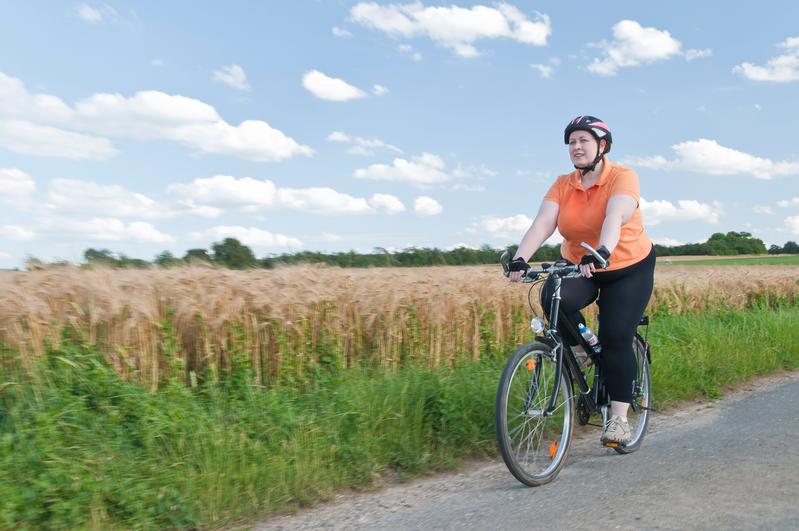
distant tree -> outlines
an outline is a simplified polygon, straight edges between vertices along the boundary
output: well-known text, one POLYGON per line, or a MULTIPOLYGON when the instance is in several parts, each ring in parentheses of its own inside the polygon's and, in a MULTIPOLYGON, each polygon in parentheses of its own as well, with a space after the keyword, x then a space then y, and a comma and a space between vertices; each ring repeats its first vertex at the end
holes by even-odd
POLYGON ((732 231, 725 234, 721 233, 714 233, 708 240, 707 244, 708 250, 708 254, 713 255, 757 254, 765 254, 767 250, 762 240, 753 237, 751 233, 745 232, 736 232, 732 231))
POLYGON ((150 267, 152 264, 145 260, 136 258, 132 258, 127 256, 123 254, 120 254, 118 260, 117 258, 116 266, 122 268, 131 268, 142 269, 150 267))
POLYGON ((213 257, 214 262, 232 269, 242 269, 254 267, 256 264, 256 259, 251 249, 234 238, 226 238, 221 242, 217 242, 212 245, 213 257))
POLYGON ((84 253, 84 259, 89 264, 97 264, 113 266, 118 265, 118 260, 109 249, 99 249, 89 248, 84 253))
POLYGON ((172 267, 181 264, 183 261, 175 257, 170 251, 166 250, 159 254, 154 258, 153 263, 161 267, 172 267))
POLYGON ((794 241, 788 241, 782 248, 782 253, 789 254, 799 254, 799 244, 794 241))
POLYGON ((770 245, 768 250, 768 254, 780 254, 783 252, 783 248, 777 245, 773 244, 771 245, 770 245))
POLYGON ((195 248, 193 249, 189 249, 185 254, 182 260, 188 263, 200 261, 201 262, 213 262, 211 257, 206 249, 195 248))
POLYGON ((25 262, 26 271, 43 270, 47 268, 47 264, 38 258, 33 256, 28 256, 25 262))

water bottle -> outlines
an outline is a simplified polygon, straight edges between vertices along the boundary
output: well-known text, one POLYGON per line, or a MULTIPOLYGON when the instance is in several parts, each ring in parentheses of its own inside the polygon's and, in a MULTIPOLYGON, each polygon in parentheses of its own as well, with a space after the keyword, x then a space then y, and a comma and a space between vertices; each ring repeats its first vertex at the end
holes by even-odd
POLYGON ((592 330, 581 323, 578 323, 578 329, 580 334, 591 347, 594 353, 600 353, 602 349, 601 345, 597 337, 592 330))

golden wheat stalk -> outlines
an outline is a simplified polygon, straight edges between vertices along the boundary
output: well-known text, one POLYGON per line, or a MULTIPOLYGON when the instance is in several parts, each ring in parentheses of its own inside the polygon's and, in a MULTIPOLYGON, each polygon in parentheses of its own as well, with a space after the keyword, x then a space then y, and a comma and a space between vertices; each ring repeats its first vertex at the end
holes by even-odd
MULTIPOLYGON (((43 356, 47 348, 57 347, 64 331, 80 335, 81 340, 99 346, 119 373, 156 388, 165 378, 218 378, 245 365, 259 383, 307 377, 308 370, 323 365, 347 368, 362 363, 388 368, 410 363, 431 367, 478 359, 483 353, 500 351, 529 337, 526 286, 507 283, 496 267, 478 266, 360 269, 311 266, 295 266, 270 270, 235 271, 205 267, 138 270, 63 267, 37 271, 0 273, 0 340, 15 350, 13 362, 30 372, 34 358, 43 356)), ((672 266, 658 268, 649 312, 663 310, 672 313, 697 312, 716 307, 743 308, 759 302, 799 298, 798 267, 788 266, 739 267, 735 266, 672 266)))

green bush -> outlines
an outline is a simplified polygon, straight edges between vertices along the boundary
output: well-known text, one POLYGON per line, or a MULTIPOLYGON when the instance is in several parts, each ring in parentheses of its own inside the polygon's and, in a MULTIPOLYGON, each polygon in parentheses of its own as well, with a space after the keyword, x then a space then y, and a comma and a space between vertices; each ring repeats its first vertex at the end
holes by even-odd
MULTIPOLYGON (((494 396, 504 359, 488 355, 482 361, 434 371, 409 366, 393 371, 323 368, 301 383, 266 388, 255 385, 245 364, 233 367, 227 377, 188 388, 178 378, 167 382, 155 393, 119 377, 96 348, 71 339, 36 362, 33 371, 22 371, 16 363, 0 363, 0 528, 61 529, 68 528, 143 529, 215 527, 319 502, 342 488, 371 488, 389 472, 403 478, 456 466, 465 457, 494 455, 494 396)), ((652 374, 656 407, 700 396, 720 396, 726 387, 759 374, 799 367, 799 308, 785 304, 775 308, 757 307, 744 311, 724 311, 697 316, 655 315, 649 339, 653 346, 652 374)), ((13 353, 3 352, 5 360, 13 359, 13 353)))

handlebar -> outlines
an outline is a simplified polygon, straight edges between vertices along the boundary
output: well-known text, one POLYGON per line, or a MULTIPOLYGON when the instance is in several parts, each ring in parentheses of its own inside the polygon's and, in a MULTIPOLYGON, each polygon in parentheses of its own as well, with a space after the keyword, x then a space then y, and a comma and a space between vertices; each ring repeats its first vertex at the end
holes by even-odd
MULTIPOLYGON (((579 265, 569 264, 566 260, 560 259, 553 264, 547 263, 542 263, 540 269, 529 268, 520 281, 524 283, 529 283, 538 279, 541 274, 556 275, 562 278, 580 277, 579 265)), ((502 253, 500 258, 500 262, 503 268, 504 275, 509 277, 509 266, 511 259, 511 254, 507 250, 502 253)), ((581 242, 580 245, 596 258, 603 268, 607 266, 607 261, 593 249, 587 242, 581 242)))

